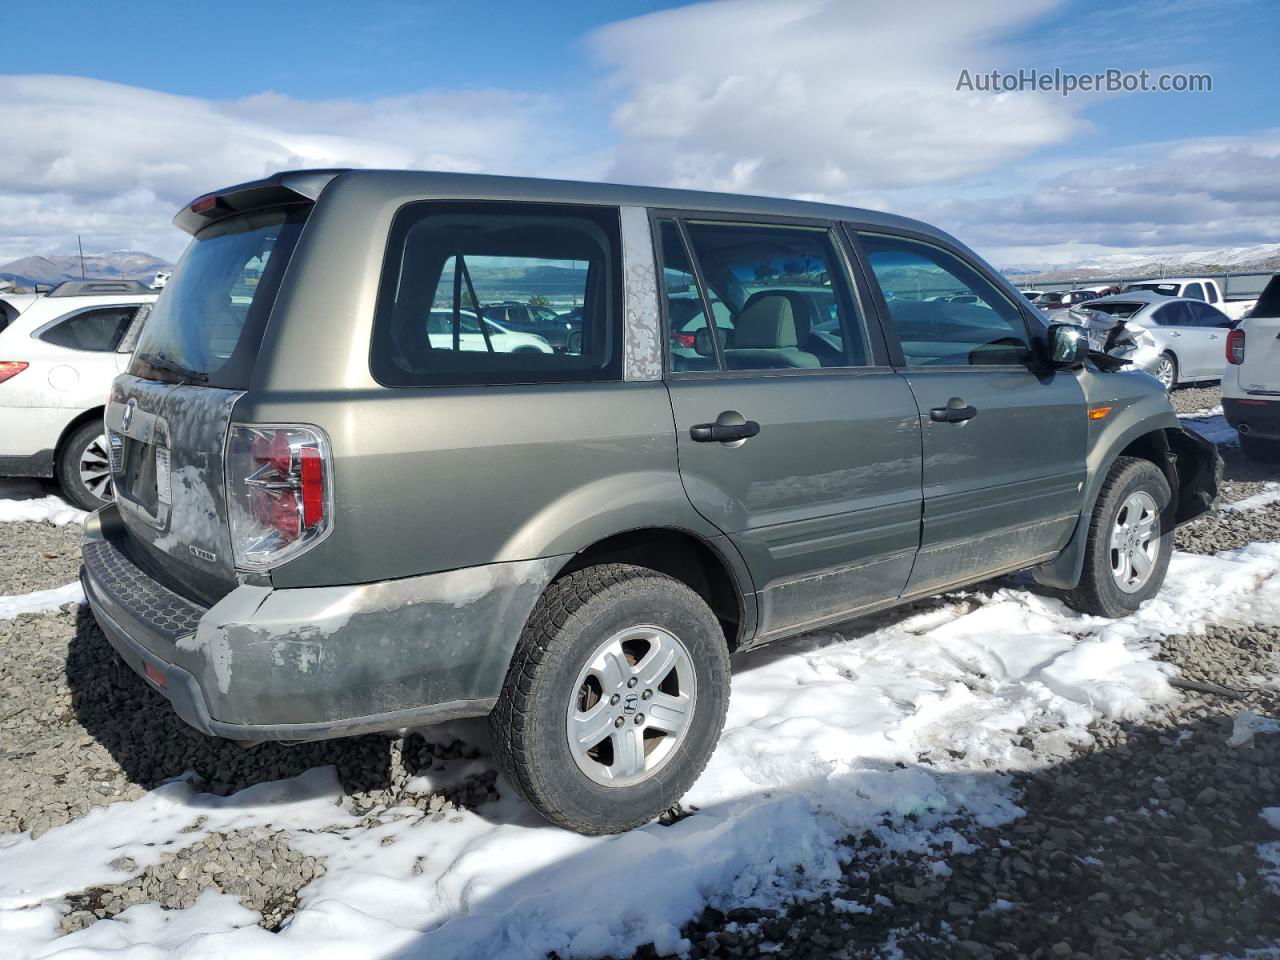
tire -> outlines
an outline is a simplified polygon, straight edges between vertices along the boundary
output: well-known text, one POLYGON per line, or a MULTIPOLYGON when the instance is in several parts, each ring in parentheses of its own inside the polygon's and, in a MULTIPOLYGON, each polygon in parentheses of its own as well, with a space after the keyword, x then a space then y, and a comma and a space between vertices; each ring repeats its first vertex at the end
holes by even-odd
POLYGON ((71 433, 61 447, 56 467, 56 477, 67 499, 80 508, 91 511, 96 510, 113 501, 113 489, 104 429, 100 420, 96 419, 83 424, 71 433))
POLYGON ((1178 386, 1179 366, 1176 356, 1169 352, 1163 352, 1160 357, 1156 369, 1153 374, 1156 378, 1165 388, 1169 393, 1178 386))
POLYGON ((1262 463, 1280 463, 1280 441, 1244 435, 1239 435, 1241 450, 1248 459, 1262 463))
POLYGON ((1091 516, 1081 579, 1077 587, 1063 595, 1065 602, 1079 612, 1113 618, 1127 616, 1158 592, 1164 581, 1173 545, 1174 531, 1171 490, 1164 475, 1151 461, 1121 456, 1108 472, 1091 516), (1153 519, 1150 532, 1144 541, 1141 531, 1134 533, 1131 541, 1123 530, 1117 531, 1117 523, 1142 529, 1143 521, 1149 514, 1153 519), (1136 553, 1139 549, 1150 565, 1140 582, 1131 581, 1137 572, 1136 553), (1114 546, 1113 534, 1122 541, 1120 548, 1114 546), (1135 512, 1135 508, 1144 504, 1147 510, 1135 512), (1135 550, 1126 549, 1136 541, 1135 550))
POLYGON ((586 835, 620 833, 651 821, 675 804, 702 772, 718 741, 728 704, 729 660, 723 629, 706 603, 687 585, 646 568, 607 563, 578 570, 553 583, 538 602, 518 642, 499 700, 490 718, 491 743, 501 769, 523 797, 553 824, 586 835), (676 728, 677 722, 644 715, 681 704, 685 710, 678 735, 664 732, 660 727, 676 728), (667 673, 653 661, 668 653, 675 658, 667 673), (571 730, 580 733, 584 747, 571 746, 571 730))

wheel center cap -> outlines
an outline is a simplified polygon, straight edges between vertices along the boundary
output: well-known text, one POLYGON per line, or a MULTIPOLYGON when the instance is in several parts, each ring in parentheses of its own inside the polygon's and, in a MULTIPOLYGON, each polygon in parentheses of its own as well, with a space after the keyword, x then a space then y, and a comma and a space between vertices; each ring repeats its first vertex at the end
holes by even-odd
POLYGON ((622 705, 622 710, 625 715, 634 715, 639 708, 640 700, 639 696, 634 693, 629 693, 624 699, 622 705))

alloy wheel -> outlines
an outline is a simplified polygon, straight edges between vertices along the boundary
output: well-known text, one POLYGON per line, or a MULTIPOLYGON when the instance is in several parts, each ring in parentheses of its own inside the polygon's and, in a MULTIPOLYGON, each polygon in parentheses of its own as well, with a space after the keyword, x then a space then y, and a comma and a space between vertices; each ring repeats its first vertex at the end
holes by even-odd
POLYGON ((92 495, 102 500, 111 500, 113 496, 113 486, 105 434, 100 434, 92 440, 82 452, 78 460, 78 472, 81 482, 92 495))
POLYGON ((1136 490, 1126 498, 1117 514, 1110 537, 1110 556, 1112 575, 1118 587, 1126 593, 1134 593, 1141 589, 1150 577, 1158 556, 1161 536, 1159 510, 1154 498, 1144 490, 1136 490))
POLYGON ((689 730, 697 697, 696 676, 691 656, 682 641, 665 629, 649 625, 640 625, 615 633, 596 648, 579 674, 567 706, 566 727, 570 750, 579 769, 592 781, 606 786, 627 787, 653 776, 676 752, 689 730))
POLYGON ((1158 381, 1164 386, 1166 390, 1170 390, 1174 385, 1174 364, 1172 359, 1167 356, 1162 356, 1159 361, 1155 374, 1158 381))

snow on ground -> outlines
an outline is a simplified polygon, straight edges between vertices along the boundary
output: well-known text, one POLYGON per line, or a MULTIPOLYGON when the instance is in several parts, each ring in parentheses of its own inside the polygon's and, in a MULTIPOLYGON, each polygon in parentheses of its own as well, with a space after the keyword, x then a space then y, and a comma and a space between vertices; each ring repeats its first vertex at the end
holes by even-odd
MULTIPOLYGON (((1090 739, 1089 724, 1099 716, 1136 718, 1177 696, 1167 681, 1173 668, 1152 658, 1161 636, 1229 618, 1280 615, 1280 544, 1257 544, 1216 556, 1175 555, 1165 590, 1134 616, 1118 621, 1087 617, 1017 585, 960 593, 737 657, 727 724, 720 747, 685 802, 698 812, 668 827, 655 824, 619 837, 585 838, 548 826, 500 782, 501 799, 472 811, 396 808, 369 822, 356 819, 330 767, 219 798, 197 792, 186 782, 170 783, 133 802, 118 803, 41 835, 0 836, 0 938, 15 958, 36 958, 67 950, 78 958, 152 958, 179 950, 185 958, 517 957, 623 955, 652 940, 661 953, 680 951, 679 927, 705 906, 764 906, 816 890, 838 875, 843 837, 871 830, 889 847, 924 852, 946 871, 946 842, 962 853, 967 846, 947 824, 960 816, 995 826, 1021 813, 1005 772, 1058 762, 1090 739), (233 897, 207 893, 189 909, 166 911, 144 903, 60 939, 58 922, 69 894, 126 877, 112 862, 126 855, 142 867, 213 832, 257 826, 286 830, 294 850, 325 859, 326 872, 301 890, 298 910, 279 934, 266 933, 233 897)), ((426 793, 490 768, 485 759, 457 761, 410 784, 426 793)), ((471 722, 424 731, 431 738, 483 738, 471 722)))
POLYGON ((79 581, 64 586, 15 596, 0 596, 0 619, 10 619, 20 614, 42 612, 56 609, 66 603, 85 603, 85 597, 79 581))
POLYGON ((1264 485, 1264 489, 1253 495, 1231 503, 1224 504, 1219 508, 1228 512, 1244 511, 1263 508, 1273 503, 1280 502, 1280 482, 1269 482, 1264 485))
POLYGON ((48 522, 56 526, 60 526, 70 523, 82 523, 88 512, 71 506, 57 496, 51 495, 34 499, 0 499, 0 522, 26 521, 31 522, 48 522))

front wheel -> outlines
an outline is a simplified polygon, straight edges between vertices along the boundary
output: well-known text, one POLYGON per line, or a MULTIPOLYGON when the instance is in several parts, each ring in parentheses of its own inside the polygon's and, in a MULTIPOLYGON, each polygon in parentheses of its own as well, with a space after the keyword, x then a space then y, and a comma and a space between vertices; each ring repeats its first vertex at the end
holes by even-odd
POLYGON ((1155 595, 1163 584, 1172 550, 1174 530, 1169 483, 1162 472, 1148 460, 1121 456, 1109 471, 1101 489, 1090 520, 1080 585, 1063 595, 1066 602, 1080 612, 1115 618, 1135 612, 1141 603, 1155 595))
POLYGON ((79 507, 92 512, 113 501, 113 489, 107 442, 101 420, 95 420, 82 425, 73 432, 61 449, 57 465, 57 478, 66 498, 79 507))
POLYGON ((539 601, 517 645, 503 689, 490 720, 491 740, 499 765, 518 790, 548 821, 590 836, 622 832, 644 824, 667 810, 692 786, 712 754, 722 729, 728 701, 729 665, 724 633, 708 605, 686 585, 652 570, 623 564, 606 564, 578 570, 551 585, 539 601))

